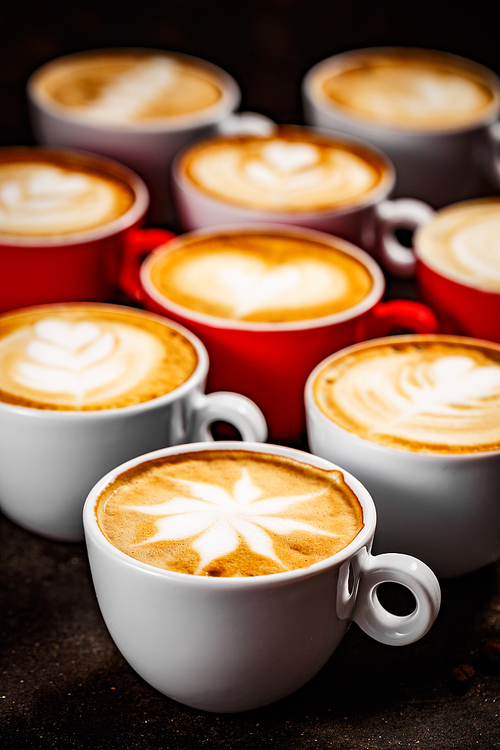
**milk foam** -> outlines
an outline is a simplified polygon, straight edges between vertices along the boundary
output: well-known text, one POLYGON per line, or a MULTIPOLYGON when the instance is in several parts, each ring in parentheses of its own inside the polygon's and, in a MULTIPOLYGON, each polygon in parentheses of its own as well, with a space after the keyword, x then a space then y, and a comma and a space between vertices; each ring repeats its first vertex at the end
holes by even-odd
POLYGON ((200 575, 248 575, 252 569, 260 573, 278 572, 308 565, 333 553, 351 541, 361 527, 360 509, 338 471, 316 477, 313 470, 294 476, 288 465, 276 460, 238 458, 239 450, 229 455, 210 451, 201 455, 188 454, 186 465, 152 462, 150 473, 143 470, 133 476, 132 484, 120 480, 106 489, 104 502, 100 503, 97 511, 100 526, 111 541, 129 554, 158 566, 177 569, 179 556, 187 572, 200 575), (186 479, 195 466, 195 479, 186 479), (300 553, 300 539, 308 540, 300 553), (243 546, 245 562, 240 558, 243 546))
POLYGON ((128 187, 95 172, 87 172, 42 161, 0 162, 0 233, 28 236, 38 236, 78 232, 97 227, 110 221, 125 213, 133 201, 128 187))
POLYGON ((380 184, 383 172, 383 166, 361 153, 339 143, 297 137, 292 140, 284 136, 267 138, 247 136, 234 138, 214 139, 194 147, 185 155, 184 162, 186 173, 197 186, 220 199, 252 208, 273 211, 318 210, 342 206, 356 201, 365 196, 380 184))
POLYGON ((465 284, 493 291, 500 292, 500 200, 494 198, 468 201, 446 208, 434 215, 430 223, 419 232, 416 241, 419 254, 426 263, 439 272, 465 284))
POLYGON ((404 56, 367 53, 361 56, 358 63, 353 59, 350 67, 325 70, 322 79, 322 93, 329 99, 359 116, 376 120, 382 124, 406 127, 431 127, 461 126, 481 116, 493 101, 494 95, 487 82, 472 70, 446 60, 417 54, 413 58, 409 53, 404 56))
POLYGON ((479 349, 458 345, 416 345, 376 347, 360 355, 349 355, 334 362, 320 373, 315 385, 315 393, 319 404, 326 414, 343 426, 367 439, 412 450, 451 452, 500 447, 500 360, 490 358, 479 349))
POLYGON ((0 389, 18 396, 44 403, 55 403, 77 409, 111 399, 115 399, 127 392, 148 376, 163 357, 163 348, 156 338, 148 332, 119 322, 92 321, 74 322, 48 317, 40 320, 33 325, 20 327, 0 340, 0 389))

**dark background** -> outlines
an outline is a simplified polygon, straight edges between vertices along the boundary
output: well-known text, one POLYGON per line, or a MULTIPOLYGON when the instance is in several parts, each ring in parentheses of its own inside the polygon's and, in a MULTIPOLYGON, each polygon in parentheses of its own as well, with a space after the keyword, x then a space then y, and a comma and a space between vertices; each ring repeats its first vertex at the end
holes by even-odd
MULTIPOLYGON (((353 626, 329 663, 306 687, 274 706, 241 715, 213 715, 191 710, 160 695, 137 677, 114 647, 100 616, 92 588, 84 545, 53 543, 29 534, 0 516, 0 746, 6 750, 56 749, 103 750, 196 750, 215 747, 224 750, 295 750, 419 748, 423 750, 493 750, 500 747, 500 610, 499 571, 494 565, 463 578, 443 582, 443 607, 434 628, 419 643, 399 649, 378 645, 353 626)), ((410 2, 403 0, 259 0, 227 3, 192 0, 138 0, 132 5, 104 0, 53 2, 21 2, 4 3, 0 10, 0 145, 32 143, 24 94, 25 80, 40 64, 65 53, 104 46, 146 46, 189 53, 217 64, 233 75, 243 90, 242 108, 259 111, 282 123, 301 123, 300 80, 310 66, 326 56, 357 47, 398 44, 442 49, 471 58, 500 73, 499 28, 490 3, 410 2)), ((388 593, 392 608, 405 605, 393 591, 388 593)))

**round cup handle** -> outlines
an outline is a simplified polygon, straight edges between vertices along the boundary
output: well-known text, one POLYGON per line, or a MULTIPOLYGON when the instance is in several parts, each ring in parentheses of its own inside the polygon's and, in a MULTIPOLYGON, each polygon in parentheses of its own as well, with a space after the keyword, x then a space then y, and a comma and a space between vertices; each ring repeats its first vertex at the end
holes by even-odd
POLYGON ((169 231, 157 228, 132 228, 126 235, 118 283, 123 292, 134 301, 142 303, 144 299, 144 292, 140 280, 140 269, 142 262, 151 251, 173 239, 176 235, 169 231))
POLYGON ((416 262, 413 250, 402 245, 398 240, 395 233, 399 229, 405 229, 414 230, 428 222, 434 212, 432 208, 424 202, 413 199, 384 200, 375 207, 377 243, 375 251, 381 263, 388 272, 400 277, 410 277, 414 275, 416 262))
POLYGON ((417 301, 401 299, 378 303, 371 311, 370 315, 365 317, 360 320, 356 338, 360 341, 390 334, 402 328, 415 333, 436 333, 439 329, 439 323, 433 311, 426 305, 417 301))
POLYGON ((197 399, 194 403, 194 413, 188 433, 188 442, 213 441, 214 439, 210 431, 210 425, 217 421, 227 422, 234 426, 240 433, 244 441, 265 442, 267 438, 267 424, 263 413, 255 403, 243 395, 222 391, 209 394, 198 394, 197 399))
POLYGON ((389 553, 376 556, 367 555, 363 561, 357 596, 352 618, 364 632, 380 642, 389 645, 407 645, 419 639, 429 630, 436 618, 439 611, 441 596, 438 580, 429 567, 419 560, 407 555, 389 553), (407 587, 415 597, 416 605, 412 613, 405 616, 394 615, 384 608, 377 597, 377 586, 387 582, 400 584, 407 587))

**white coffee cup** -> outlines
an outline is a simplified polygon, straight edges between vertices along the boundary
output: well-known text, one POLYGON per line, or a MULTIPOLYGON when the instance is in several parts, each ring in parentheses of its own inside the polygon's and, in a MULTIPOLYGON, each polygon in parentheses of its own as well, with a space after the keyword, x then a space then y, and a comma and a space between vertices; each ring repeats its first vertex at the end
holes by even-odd
POLYGON ((157 223, 167 223, 173 219, 170 198, 170 166, 173 158, 180 149, 191 141, 217 131, 232 132, 239 129, 266 133, 271 126, 268 119, 263 116, 251 113, 233 114, 240 104, 241 94, 238 84, 227 72, 208 62, 188 55, 167 52, 173 59, 205 69, 216 80, 221 90, 221 98, 211 106, 180 118, 165 118, 154 121, 117 124, 112 122, 91 122, 80 116, 68 107, 60 106, 44 94, 40 81, 58 67, 100 51, 104 54, 123 53, 150 53, 165 56, 165 51, 161 50, 105 50, 76 53, 50 61, 33 73, 27 84, 27 93, 33 131, 37 142, 47 145, 73 147, 108 156, 134 169, 145 181, 151 194, 150 220, 157 223))
MULTIPOLYGON (((312 128, 287 127, 268 133, 249 135, 252 140, 283 142, 286 146, 291 133, 291 145, 306 143, 317 138, 340 150, 345 148, 346 153, 358 152, 367 160, 377 164, 382 176, 375 186, 344 204, 333 202, 331 207, 324 205, 321 209, 285 210, 274 207, 256 208, 237 200, 228 200, 201 187, 188 177, 185 163, 191 152, 217 142, 217 137, 202 139, 182 150, 175 158, 172 167, 174 196, 180 226, 186 231, 227 225, 276 223, 325 231, 354 243, 374 255, 389 271, 403 277, 412 274, 412 264, 408 261, 408 249, 401 245, 395 234, 398 229, 414 230, 427 221, 433 212, 430 207, 421 201, 409 199, 390 200, 396 179, 394 167, 386 155, 368 143, 345 135, 312 128)), ((303 166, 298 164, 297 176, 304 177, 303 166)), ((293 177, 294 170, 290 168, 284 173, 293 177)))
MULTIPOLYGON (((371 557, 370 550, 376 523, 375 508, 368 492, 357 479, 342 470, 347 484, 352 488, 362 506, 364 527, 350 544, 336 554, 306 568, 274 574, 232 578, 197 576, 156 568, 132 558, 114 547, 101 532, 94 512, 99 493, 120 473, 151 459, 216 448, 222 450, 242 448, 242 443, 224 442, 212 444, 202 443, 163 449, 135 459, 111 471, 91 490, 84 507, 84 527, 93 581, 104 620, 120 652, 139 675, 159 691, 180 702, 206 711, 235 712, 261 707, 292 693, 314 676, 334 652, 352 620, 370 636, 387 645, 405 645, 423 637, 436 618, 441 600, 438 582, 430 569, 415 558, 394 554, 371 557), (377 586, 390 580, 408 587, 416 599, 415 611, 406 616, 397 616, 384 609, 376 595, 377 586)), ((287 457, 329 471, 338 468, 322 458, 281 446, 245 443, 243 450, 287 457)))
POLYGON ((383 47, 348 51, 328 58, 318 63, 309 70, 303 81, 302 88, 304 114, 307 124, 343 132, 369 141, 387 154, 394 164, 398 176, 394 196, 408 196, 422 200, 436 207, 475 196, 481 187, 481 179, 488 176, 498 188, 500 175, 498 168, 498 153, 500 142, 500 128, 497 121, 500 111, 500 81, 493 71, 472 61, 444 52, 393 47, 383 47), (439 66, 465 71, 479 80, 491 91, 491 103, 469 122, 436 126, 420 126, 389 124, 368 114, 358 113, 353 109, 338 105, 321 92, 321 81, 332 71, 351 69, 361 60, 368 61, 379 55, 388 56, 416 56, 431 60, 439 66))
MULTIPOLYGON (((340 464, 356 474, 371 493, 377 507, 378 523, 374 547, 377 553, 392 550, 417 556, 428 564, 439 577, 451 577, 466 574, 496 561, 500 556, 500 504, 497 499, 500 483, 500 450, 488 450, 445 452, 421 452, 400 446, 385 445, 366 438, 330 419, 318 404, 314 394, 314 386, 321 372, 341 357, 382 344, 433 339, 445 341, 470 342, 499 350, 498 345, 483 341, 439 334, 418 335, 383 338, 348 347, 323 361, 313 370, 306 383, 305 394, 306 417, 309 446, 313 453, 340 464)), ((384 387, 382 383, 378 387, 379 398, 383 398, 384 387)), ((421 381, 413 380, 415 387, 421 381)))
POLYGON ((266 441, 267 429, 262 412, 250 399, 235 393, 222 392, 205 395, 204 391, 209 365, 208 355, 201 341, 189 331, 162 317, 134 310, 134 314, 145 315, 179 331, 195 348, 198 361, 193 374, 177 388, 159 397, 125 407, 85 411, 60 411, 41 408, 30 408, 0 401, 0 510, 20 526, 46 537, 63 541, 78 541, 83 539, 82 510, 85 497, 98 478, 117 464, 150 450, 197 440, 211 440, 210 425, 219 420, 235 425, 244 440, 266 441))

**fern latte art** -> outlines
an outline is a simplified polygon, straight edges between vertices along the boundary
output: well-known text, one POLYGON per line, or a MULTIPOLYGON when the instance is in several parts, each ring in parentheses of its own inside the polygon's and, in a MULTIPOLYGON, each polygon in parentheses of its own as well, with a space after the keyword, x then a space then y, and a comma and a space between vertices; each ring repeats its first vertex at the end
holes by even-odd
POLYGON ((353 348, 331 359, 316 377, 313 386, 315 400, 324 415, 341 427, 365 439, 384 446, 425 453, 458 454, 500 450, 500 347, 477 340, 450 336, 418 336, 395 337, 353 348))
POLYGON ((282 456, 256 452, 224 449, 182 453, 145 462, 119 475, 103 490, 97 501, 96 514, 99 527, 110 543, 131 557, 159 568, 200 576, 233 577, 264 575, 307 567, 340 551, 352 541, 363 527, 363 513, 359 501, 339 470, 326 471, 282 456))

